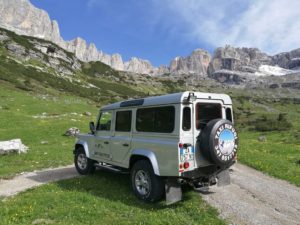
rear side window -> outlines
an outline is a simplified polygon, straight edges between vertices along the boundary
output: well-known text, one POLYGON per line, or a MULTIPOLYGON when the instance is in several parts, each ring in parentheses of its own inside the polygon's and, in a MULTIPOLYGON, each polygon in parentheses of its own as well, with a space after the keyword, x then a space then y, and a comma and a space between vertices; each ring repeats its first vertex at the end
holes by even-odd
POLYGON ((118 111, 116 114, 116 120, 115 131, 128 132, 132 131, 131 130, 132 112, 130 111, 118 111))
POLYGON ((232 112, 230 108, 226 108, 226 119, 232 122, 232 112))
POLYGON ((212 119, 222 118, 222 109, 220 104, 204 103, 198 103, 196 106, 196 128, 199 129, 203 129, 209 121, 214 120, 212 119))
POLYGON ((182 129, 185 131, 187 131, 191 129, 191 111, 190 107, 185 107, 184 109, 183 107, 183 112, 182 125, 182 129))
POLYGON ((137 131, 146 132, 169 133, 173 132, 174 128, 175 120, 175 108, 172 106, 166 106, 168 107, 163 107, 147 108, 139 109, 137 110, 136 125, 136 129, 137 131))

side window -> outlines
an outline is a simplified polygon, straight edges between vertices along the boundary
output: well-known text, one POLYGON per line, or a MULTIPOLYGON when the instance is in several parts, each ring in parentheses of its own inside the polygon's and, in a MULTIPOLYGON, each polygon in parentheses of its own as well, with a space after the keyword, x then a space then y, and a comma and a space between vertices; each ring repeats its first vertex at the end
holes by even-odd
POLYGON ((169 133, 173 132, 175 124, 175 108, 172 106, 166 106, 168 107, 163 107, 147 108, 139 109, 137 110, 136 125, 136 129, 137 131, 146 132, 169 133))
POLYGON ((226 108, 226 119, 232 122, 232 112, 230 108, 226 108))
POLYGON ((212 119, 222 118, 222 109, 220 104, 206 103, 197 103, 196 108, 196 128, 199 129, 203 129, 209 121, 214 120, 212 119))
POLYGON ((112 113, 110 112, 102 112, 100 116, 100 118, 97 125, 97 130, 104 131, 110 131, 111 127, 111 125, 112 113))
POLYGON ((132 113, 132 111, 118 111, 116 114, 116 120, 115 131, 127 132, 131 131, 132 113))
POLYGON ((189 107, 184 107, 183 110, 182 126, 182 129, 185 131, 187 131, 191 129, 191 108, 189 107))

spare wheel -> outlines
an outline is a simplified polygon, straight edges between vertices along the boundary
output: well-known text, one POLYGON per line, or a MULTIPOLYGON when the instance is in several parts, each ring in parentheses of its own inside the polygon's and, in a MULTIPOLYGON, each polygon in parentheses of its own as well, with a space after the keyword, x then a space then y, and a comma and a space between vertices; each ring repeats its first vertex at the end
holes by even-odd
POLYGON ((229 120, 221 119, 214 119, 207 123, 204 129, 201 130, 199 138, 200 144, 200 152, 210 161, 220 166, 226 166, 231 164, 235 157, 237 152, 238 142, 238 138, 236 130, 233 125, 229 120))

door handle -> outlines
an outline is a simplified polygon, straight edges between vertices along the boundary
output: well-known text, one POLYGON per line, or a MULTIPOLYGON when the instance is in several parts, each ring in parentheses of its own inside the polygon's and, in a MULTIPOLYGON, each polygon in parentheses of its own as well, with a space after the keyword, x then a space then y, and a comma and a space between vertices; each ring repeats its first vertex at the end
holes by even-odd
POLYGON ((123 145, 124 147, 128 147, 130 145, 128 143, 124 143, 123 145))
POLYGON ((104 141, 104 144, 109 144, 109 142, 108 141, 104 141))

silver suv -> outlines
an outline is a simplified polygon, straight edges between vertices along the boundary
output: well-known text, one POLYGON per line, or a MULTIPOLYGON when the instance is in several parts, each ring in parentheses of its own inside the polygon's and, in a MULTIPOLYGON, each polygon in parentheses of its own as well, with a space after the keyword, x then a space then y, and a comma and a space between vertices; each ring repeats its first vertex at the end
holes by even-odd
POLYGON ((98 167, 123 172, 129 172, 133 191, 138 198, 148 201, 156 201, 161 199, 165 193, 168 204, 181 200, 181 184, 188 183, 198 188, 215 184, 224 185, 230 183, 228 168, 235 162, 238 142, 237 133, 233 125, 232 102, 228 95, 196 92, 179 93, 120 102, 105 106, 101 109, 95 125, 94 121, 90 123, 91 134, 80 134, 77 138, 74 153, 74 161, 77 171, 83 175, 91 173, 98 167))

